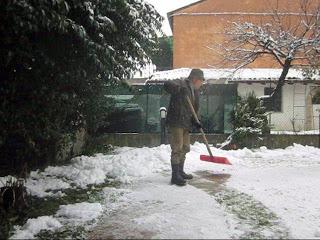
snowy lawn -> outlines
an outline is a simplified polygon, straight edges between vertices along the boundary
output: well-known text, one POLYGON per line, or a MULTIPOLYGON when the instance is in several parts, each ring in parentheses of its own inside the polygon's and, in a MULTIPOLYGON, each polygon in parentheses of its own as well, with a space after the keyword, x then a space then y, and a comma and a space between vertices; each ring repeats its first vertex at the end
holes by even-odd
POLYGON ((69 166, 49 167, 42 172, 33 172, 28 180, 26 185, 30 193, 39 197, 61 198, 68 189, 85 189, 109 181, 117 181, 123 183, 120 188, 105 187, 100 191, 101 197, 95 202, 76 203, 59 207, 58 211, 49 216, 42 216, 35 219, 29 219, 25 225, 17 228, 12 238, 32 238, 42 230, 60 231, 66 226, 81 226, 91 230, 90 237, 105 238, 268 238, 320 238, 320 150, 313 147, 297 145, 283 149, 269 150, 264 147, 253 150, 246 149, 230 151, 225 151, 212 148, 214 155, 226 156, 232 162, 232 166, 221 165, 199 161, 199 154, 206 154, 206 146, 196 142, 191 148, 191 152, 187 155, 186 170, 194 174, 194 179, 185 187, 170 186, 170 146, 164 145, 153 148, 118 148, 110 155, 99 154, 93 157, 82 156, 73 159, 69 166))

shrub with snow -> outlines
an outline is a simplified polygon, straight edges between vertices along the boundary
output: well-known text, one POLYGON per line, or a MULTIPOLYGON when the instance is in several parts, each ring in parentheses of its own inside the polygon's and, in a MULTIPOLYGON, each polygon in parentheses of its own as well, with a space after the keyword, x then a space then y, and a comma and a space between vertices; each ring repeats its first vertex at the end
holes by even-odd
POLYGON ((246 95, 248 96, 238 98, 237 104, 236 108, 232 117, 232 122, 234 126, 234 131, 229 139, 231 143, 235 143, 239 147, 245 147, 248 139, 250 139, 254 146, 260 139, 259 135, 268 133, 270 132, 270 128, 268 124, 267 116, 265 108, 261 100, 257 98, 253 92, 246 95))

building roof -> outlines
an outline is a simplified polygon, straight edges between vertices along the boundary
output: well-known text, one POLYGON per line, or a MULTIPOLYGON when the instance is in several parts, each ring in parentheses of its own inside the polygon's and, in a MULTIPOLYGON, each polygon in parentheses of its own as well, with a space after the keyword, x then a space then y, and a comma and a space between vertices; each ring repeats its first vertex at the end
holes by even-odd
MULTIPOLYGON (((253 69, 249 68, 241 69, 236 71, 233 69, 203 69, 205 79, 211 82, 223 83, 234 82, 256 82, 277 81, 281 74, 282 69, 257 68, 253 69)), ((158 82, 179 79, 184 79, 188 77, 191 70, 191 68, 181 68, 173 70, 156 72, 145 82, 147 83, 158 82)), ((320 77, 318 74, 311 79, 304 76, 303 71, 295 69, 290 69, 286 78, 287 81, 306 81, 315 80, 320 81, 320 77)))
POLYGON ((200 0, 195 2, 194 2, 185 6, 179 8, 172 11, 168 12, 168 16, 169 16, 179 11, 183 10, 192 6, 201 3, 199 2, 207 1, 205 0, 200 0))
POLYGON ((201 2, 206 1, 207 0, 199 0, 199 1, 192 3, 180 8, 174 10, 167 13, 168 20, 171 28, 171 30, 173 30, 172 27, 172 15, 176 13, 177 12, 192 6, 200 3, 201 2))

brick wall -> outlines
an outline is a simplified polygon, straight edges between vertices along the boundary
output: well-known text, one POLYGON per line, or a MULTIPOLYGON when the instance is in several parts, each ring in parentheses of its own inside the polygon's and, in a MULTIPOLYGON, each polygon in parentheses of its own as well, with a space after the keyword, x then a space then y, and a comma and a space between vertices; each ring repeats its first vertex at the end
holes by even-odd
MULTIPOLYGON (((222 57, 217 53, 207 48, 223 41, 225 36, 222 33, 224 29, 230 27, 231 22, 242 22, 247 21, 255 23, 268 22, 272 17, 256 13, 267 13, 277 8, 279 12, 286 12, 297 13, 300 9, 300 0, 211 0, 205 0, 180 10, 170 13, 175 15, 172 16, 173 44, 173 68, 191 67, 207 68, 211 66, 218 68, 231 67, 227 65, 221 65, 221 61, 222 57), (200 13, 219 13, 218 15, 198 14, 200 13), (230 13, 228 14, 221 14, 222 13, 230 13)), ((278 63, 267 57, 255 62, 249 67, 264 68, 279 68, 278 63)), ((298 20, 297 16, 287 17, 291 24, 298 20)), ((312 3, 316 3, 320 0, 313 0, 312 3)))

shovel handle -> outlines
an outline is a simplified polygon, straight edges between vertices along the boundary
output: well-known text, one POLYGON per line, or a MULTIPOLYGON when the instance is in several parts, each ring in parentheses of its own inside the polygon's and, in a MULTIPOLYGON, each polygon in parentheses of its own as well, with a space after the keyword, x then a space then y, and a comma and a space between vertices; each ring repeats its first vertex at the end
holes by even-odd
MULTIPOLYGON (((186 96, 187 101, 191 111, 194 118, 197 122, 199 125, 200 123, 200 122, 195 111, 190 99, 189 96, 186 96)), ((206 137, 204 132, 202 128, 200 128, 200 131, 202 135, 204 141, 207 149, 211 157, 213 156, 210 148, 206 137)))

